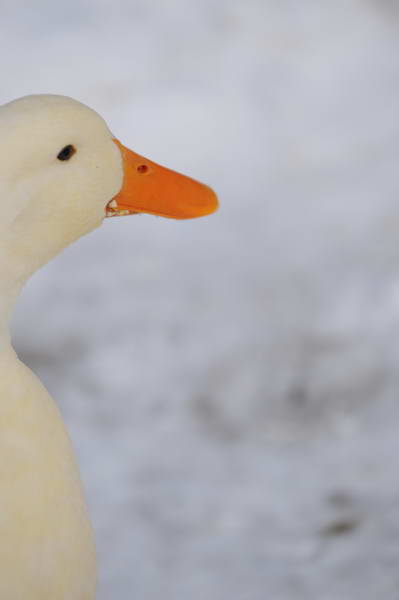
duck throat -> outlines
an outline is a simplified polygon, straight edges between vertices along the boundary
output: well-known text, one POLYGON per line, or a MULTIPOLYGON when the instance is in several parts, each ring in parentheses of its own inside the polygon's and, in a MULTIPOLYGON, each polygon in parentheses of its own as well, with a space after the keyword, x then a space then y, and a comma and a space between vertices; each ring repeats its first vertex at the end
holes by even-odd
POLYGON ((0 227, 0 362, 1 360, 1 352, 10 348, 11 343, 10 338, 10 320, 14 306, 21 291, 25 283, 29 278, 31 274, 37 270, 42 264, 33 248, 25 249, 22 243, 17 244, 17 236, 10 232, 4 232, 0 227))
POLYGON ((11 346, 10 325, 9 325, 12 312, 18 296, 24 283, 15 281, 6 277, 3 277, 0 269, 0 360, 3 352, 9 350, 11 346))
POLYGON ((33 272, 38 269, 43 261, 38 260, 37 253, 33 252, 33 248, 25 249, 22 243, 18 244, 15 235, 10 235, 10 232, 5 233, 0 229, 0 338, 0 353, 5 349, 10 348, 10 334, 9 325, 12 312, 18 297, 25 283, 33 272))

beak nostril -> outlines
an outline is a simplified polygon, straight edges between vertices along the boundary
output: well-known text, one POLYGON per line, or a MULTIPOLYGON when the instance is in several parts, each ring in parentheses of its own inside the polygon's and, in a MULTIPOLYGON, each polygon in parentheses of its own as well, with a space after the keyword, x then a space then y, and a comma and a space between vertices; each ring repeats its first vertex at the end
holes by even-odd
POLYGON ((141 174, 146 174, 144 173, 148 172, 148 166, 144 164, 140 164, 142 165, 137 166, 137 172, 141 174))

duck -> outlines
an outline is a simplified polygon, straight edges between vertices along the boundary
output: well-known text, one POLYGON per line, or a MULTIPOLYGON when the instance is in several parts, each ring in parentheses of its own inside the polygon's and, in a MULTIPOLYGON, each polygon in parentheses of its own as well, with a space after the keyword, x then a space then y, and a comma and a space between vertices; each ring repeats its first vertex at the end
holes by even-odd
POLYGON ((211 188, 191 178, 161 166, 124 146, 112 133, 101 116, 83 103, 66 96, 38 94, 23 97, 0 106, 0 194, 2 205, 0 221, 0 598, 6 600, 94 600, 96 593, 96 557, 94 537, 87 510, 79 472, 71 442, 56 403, 34 373, 21 362, 12 346, 9 327, 12 310, 21 289, 32 274, 74 241, 101 225, 106 218, 142 213, 177 219, 194 218, 212 214, 218 207, 217 197, 211 188))

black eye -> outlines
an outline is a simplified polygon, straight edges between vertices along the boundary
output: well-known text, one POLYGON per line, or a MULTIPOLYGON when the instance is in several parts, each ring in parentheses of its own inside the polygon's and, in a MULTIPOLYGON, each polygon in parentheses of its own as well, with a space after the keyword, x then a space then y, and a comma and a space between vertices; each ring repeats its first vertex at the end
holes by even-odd
POLYGON ((76 150, 74 146, 72 145, 67 145, 58 153, 57 158, 62 161, 64 161, 68 160, 75 154, 76 150))

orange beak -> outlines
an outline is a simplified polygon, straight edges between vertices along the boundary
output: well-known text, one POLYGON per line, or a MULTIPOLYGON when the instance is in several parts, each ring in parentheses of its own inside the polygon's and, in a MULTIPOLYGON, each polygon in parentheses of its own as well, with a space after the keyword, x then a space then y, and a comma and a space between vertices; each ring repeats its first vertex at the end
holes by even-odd
POLYGON ((123 146, 118 140, 114 139, 121 152, 124 171, 124 177, 121 190, 110 202, 107 206, 106 216, 116 216, 142 212, 177 219, 184 219, 203 216, 214 212, 218 206, 218 201, 215 193, 207 186, 185 176, 161 166, 137 154, 123 146))

